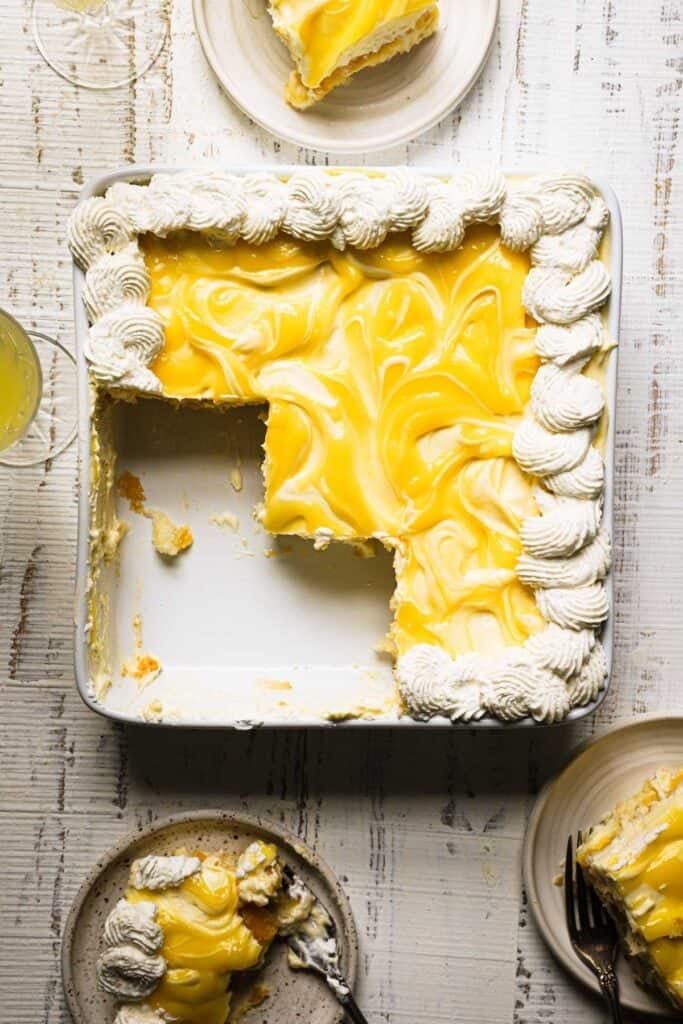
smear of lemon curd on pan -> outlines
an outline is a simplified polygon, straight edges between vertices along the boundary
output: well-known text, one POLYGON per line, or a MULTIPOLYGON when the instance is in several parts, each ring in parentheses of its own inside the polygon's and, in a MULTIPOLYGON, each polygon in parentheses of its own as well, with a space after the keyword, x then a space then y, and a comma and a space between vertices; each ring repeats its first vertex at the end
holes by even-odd
POLYGON ((150 304, 164 317, 166 345, 153 366, 167 396, 233 403, 268 403, 263 526, 274 534, 328 535, 347 540, 378 535, 396 550, 397 585, 392 633, 399 654, 420 642, 438 643, 453 655, 520 643, 544 626, 531 593, 515 576, 521 520, 537 511, 532 496, 533 481, 519 470, 511 455, 513 434, 527 403, 538 361, 534 347, 535 326, 521 306, 522 285, 529 268, 528 256, 505 250, 494 227, 474 226, 457 252, 421 255, 400 235, 373 250, 337 252, 329 243, 301 243, 284 237, 259 247, 243 243, 224 249, 192 235, 144 239, 144 250, 152 281, 150 304))

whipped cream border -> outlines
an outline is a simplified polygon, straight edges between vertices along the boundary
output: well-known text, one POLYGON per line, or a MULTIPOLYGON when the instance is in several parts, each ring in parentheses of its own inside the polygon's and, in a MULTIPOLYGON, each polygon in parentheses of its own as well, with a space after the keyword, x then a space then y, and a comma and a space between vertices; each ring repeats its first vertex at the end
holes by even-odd
POLYGON ((490 656, 467 654, 453 658, 437 645, 419 644, 397 660, 395 671, 403 701, 412 717, 473 721, 489 715, 506 722, 528 718, 547 723, 560 721, 574 708, 593 702, 605 685, 608 664, 598 636, 610 610, 604 581, 612 562, 609 533, 601 523, 605 482, 604 460, 592 443, 605 403, 600 386, 581 372, 590 357, 608 346, 599 311, 611 295, 610 275, 598 252, 609 218, 608 207, 591 181, 577 173, 544 174, 514 183, 490 168, 441 178, 402 168, 370 173, 303 168, 283 177, 268 172, 239 175, 215 170, 155 174, 146 186, 118 181, 102 196, 81 201, 70 220, 68 238, 73 258, 85 274, 84 298, 90 326, 84 350, 93 382, 112 388, 161 394, 161 383, 149 367, 165 343, 162 319, 146 305, 151 285, 137 237, 147 232, 162 237, 179 230, 201 231, 230 245, 241 239, 259 245, 283 232, 303 241, 329 239, 336 248, 376 248, 391 232, 411 231, 413 245, 420 252, 443 252, 458 248, 470 223, 485 222, 499 224, 503 243, 515 251, 529 251, 532 265, 523 288, 522 303, 539 324, 535 347, 543 362, 532 384, 531 400, 514 438, 513 455, 519 466, 539 479, 535 494, 540 513, 522 523, 518 576, 534 589, 538 608, 548 626, 522 644, 490 656))

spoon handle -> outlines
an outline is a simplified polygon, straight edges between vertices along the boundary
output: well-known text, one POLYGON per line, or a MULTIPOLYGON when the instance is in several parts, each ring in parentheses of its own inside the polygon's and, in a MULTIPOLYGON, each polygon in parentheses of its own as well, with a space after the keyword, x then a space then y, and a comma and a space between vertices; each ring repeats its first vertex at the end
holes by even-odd
POLYGON ((367 1020, 357 1004, 350 987, 343 975, 336 966, 325 975, 326 981, 340 1004, 341 1004, 350 1020, 355 1024, 368 1024, 367 1020))
POLYGON ((364 1015, 358 1006, 352 994, 349 992, 348 996, 340 1000, 345 1009, 348 1016, 355 1024, 368 1024, 366 1017, 364 1015))

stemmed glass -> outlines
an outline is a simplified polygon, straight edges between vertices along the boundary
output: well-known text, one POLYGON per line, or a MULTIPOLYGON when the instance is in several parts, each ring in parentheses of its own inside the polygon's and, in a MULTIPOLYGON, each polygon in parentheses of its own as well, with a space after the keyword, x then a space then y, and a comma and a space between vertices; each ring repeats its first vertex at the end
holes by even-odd
POLYGON ((0 465, 19 467, 37 465, 55 457, 67 448, 75 436, 77 427, 77 405, 76 400, 77 378, 74 358, 59 342, 38 332, 27 331, 8 313, 0 309, 0 465))
POLYGON ((34 38, 40 52, 49 65, 66 80, 88 89, 105 90, 125 85, 137 78, 153 64, 162 49, 167 33, 169 0, 33 0, 32 21, 34 38))

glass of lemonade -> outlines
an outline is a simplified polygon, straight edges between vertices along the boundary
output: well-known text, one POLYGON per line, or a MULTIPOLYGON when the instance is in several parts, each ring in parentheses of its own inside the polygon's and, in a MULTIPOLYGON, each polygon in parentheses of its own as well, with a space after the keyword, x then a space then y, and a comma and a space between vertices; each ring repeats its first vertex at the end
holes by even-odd
POLYGON ((169 0, 33 0, 32 13, 33 34, 38 49, 49 65, 66 80, 83 87, 99 90, 110 89, 125 85, 137 78, 154 63, 162 49, 167 33, 169 0))
POLYGON ((0 313, 0 451, 9 447, 22 437, 35 417, 42 392, 42 370, 34 347, 25 331, 8 314, 0 313))
POLYGON ((37 332, 28 332, 8 313, 0 309, 0 464, 13 467, 36 465, 55 457, 70 444, 76 433, 76 373, 74 358, 60 343, 37 332))

